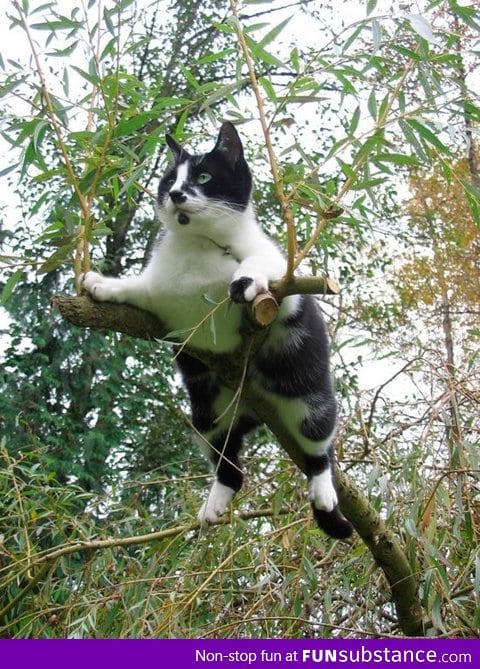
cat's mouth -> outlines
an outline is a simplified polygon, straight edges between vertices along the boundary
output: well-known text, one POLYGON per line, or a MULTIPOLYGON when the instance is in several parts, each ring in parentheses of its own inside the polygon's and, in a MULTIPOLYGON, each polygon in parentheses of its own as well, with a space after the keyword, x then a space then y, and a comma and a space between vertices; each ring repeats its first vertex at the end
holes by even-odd
POLYGON ((201 207, 200 209, 196 208, 192 208, 183 206, 175 206, 175 215, 178 223, 182 225, 187 225, 191 220, 192 216, 195 216, 201 213, 205 208, 201 207))

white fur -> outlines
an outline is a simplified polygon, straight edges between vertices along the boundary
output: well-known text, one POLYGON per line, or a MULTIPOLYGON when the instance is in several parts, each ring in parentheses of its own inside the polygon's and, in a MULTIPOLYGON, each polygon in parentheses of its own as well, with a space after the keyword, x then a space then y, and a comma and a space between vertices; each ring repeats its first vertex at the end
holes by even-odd
POLYGON ((215 480, 210 490, 207 498, 198 512, 198 519, 202 524, 215 522, 219 517, 225 513, 235 493, 233 489, 215 480))
MULTIPOLYGON (((117 278, 105 277, 92 271, 85 275, 83 284, 96 300, 130 303, 155 313, 166 325, 169 331, 182 332, 177 338, 189 341, 190 346, 222 353, 231 352, 240 345, 239 325, 241 318, 241 307, 226 299, 231 281, 246 275, 255 280, 246 292, 247 301, 254 299, 255 295, 267 289, 269 280, 282 278, 285 270, 285 260, 278 248, 257 225, 252 205, 240 212, 221 203, 211 202, 199 193, 195 196, 189 195, 184 203, 176 206, 168 196, 159 210, 159 215, 167 230, 145 270, 140 276, 117 278), (181 225, 178 220, 179 213, 187 214, 191 221, 186 225, 181 225), (224 305, 215 308, 224 299, 224 305)), ((186 167, 181 165, 178 170, 178 177, 171 190, 181 186, 186 174, 186 167)))
POLYGON ((278 415, 281 415, 283 423, 301 446, 303 452, 312 456, 318 456, 323 455, 327 452, 333 437, 333 433, 326 440, 313 440, 309 439, 302 433, 301 428, 302 421, 308 414, 309 409, 305 402, 302 398, 296 398, 292 399, 283 397, 267 391, 262 388, 259 384, 255 384, 258 391, 269 399, 277 408, 278 415))
POLYGON ((309 483, 308 489, 309 491, 309 499, 317 509, 329 512, 338 504, 338 497, 333 482, 330 468, 323 472, 312 477, 309 483))

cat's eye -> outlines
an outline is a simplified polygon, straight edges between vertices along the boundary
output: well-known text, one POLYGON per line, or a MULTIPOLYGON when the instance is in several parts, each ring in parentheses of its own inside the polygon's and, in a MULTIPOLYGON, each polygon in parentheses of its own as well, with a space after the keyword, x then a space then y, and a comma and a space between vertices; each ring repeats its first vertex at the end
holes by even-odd
POLYGON ((212 179, 212 175, 207 172, 203 172, 198 175, 197 180, 198 184, 202 185, 206 183, 212 179))

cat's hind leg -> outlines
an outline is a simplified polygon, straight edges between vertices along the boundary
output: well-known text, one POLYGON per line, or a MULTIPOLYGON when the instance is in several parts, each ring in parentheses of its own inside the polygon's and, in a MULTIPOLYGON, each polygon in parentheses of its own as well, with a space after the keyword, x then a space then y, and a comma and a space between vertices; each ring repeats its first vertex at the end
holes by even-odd
POLYGON ((198 514, 198 518, 201 523, 212 523, 225 513, 235 493, 239 491, 243 482, 243 474, 239 458, 243 445, 244 436, 258 424, 246 414, 233 416, 229 415, 235 395, 228 389, 222 388, 214 407, 218 411, 223 406, 228 408, 224 416, 220 411, 214 428, 202 436, 202 441, 207 444, 208 456, 213 466, 215 478, 207 497, 198 514))
POLYGON ((198 519, 203 523, 212 523, 225 513, 234 495, 242 487, 243 477, 239 456, 242 448, 244 435, 258 423, 245 413, 234 392, 219 383, 217 378, 204 364, 183 352, 176 358, 190 397, 193 425, 197 433, 197 441, 210 460, 214 473, 214 480, 207 497, 198 514, 198 519))
POLYGON ((286 426, 295 438, 304 455, 304 469, 308 482, 308 495, 317 525, 330 536, 340 539, 348 538, 353 530, 351 523, 340 513, 335 476, 335 462, 333 444, 336 422, 336 404, 332 395, 320 392, 303 398, 277 400, 280 414, 286 426))
POLYGON ((352 534, 353 528, 350 522, 341 514, 338 504, 338 499, 335 480, 333 449, 331 445, 326 453, 319 456, 306 456, 306 470, 308 481, 308 493, 316 524, 329 535, 335 538, 342 539, 347 538, 352 534))
POLYGON ((243 445, 243 433, 238 427, 229 431, 218 430, 213 433, 203 435, 202 438, 208 446, 208 455, 214 470, 214 481, 208 494, 198 513, 198 520, 202 523, 212 523, 225 513, 235 493, 239 491, 243 482, 243 475, 240 464, 239 455, 243 445))
POLYGON ((335 426, 335 412, 331 398, 332 407, 328 407, 329 402, 326 400, 310 407, 300 424, 301 442, 305 453, 305 471, 308 481, 308 492, 314 516, 318 526, 333 538, 343 539, 349 537, 353 530, 351 523, 341 514, 338 503, 338 497, 335 476, 335 459, 333 445, 333 441, 335 426))

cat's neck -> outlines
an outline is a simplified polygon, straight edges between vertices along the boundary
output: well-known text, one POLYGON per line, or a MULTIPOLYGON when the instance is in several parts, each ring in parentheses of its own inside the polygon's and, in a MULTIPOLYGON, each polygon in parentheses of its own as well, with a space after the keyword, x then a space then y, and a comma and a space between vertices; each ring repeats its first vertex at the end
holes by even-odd
POLYGON ((171 241, 178 245, 186 247, 191 246, 200 246, 205 240, 225 250, 234 248, 240 245, 243 246, 246 240, 255 240, 261 232, 257 222, 253 204, 251 201, 244 210, 240 211, 233 209, 227 212, 206 217, 204 221, 197 221, 184 228, 180 227, 170 228, 167 233, 171 241))

